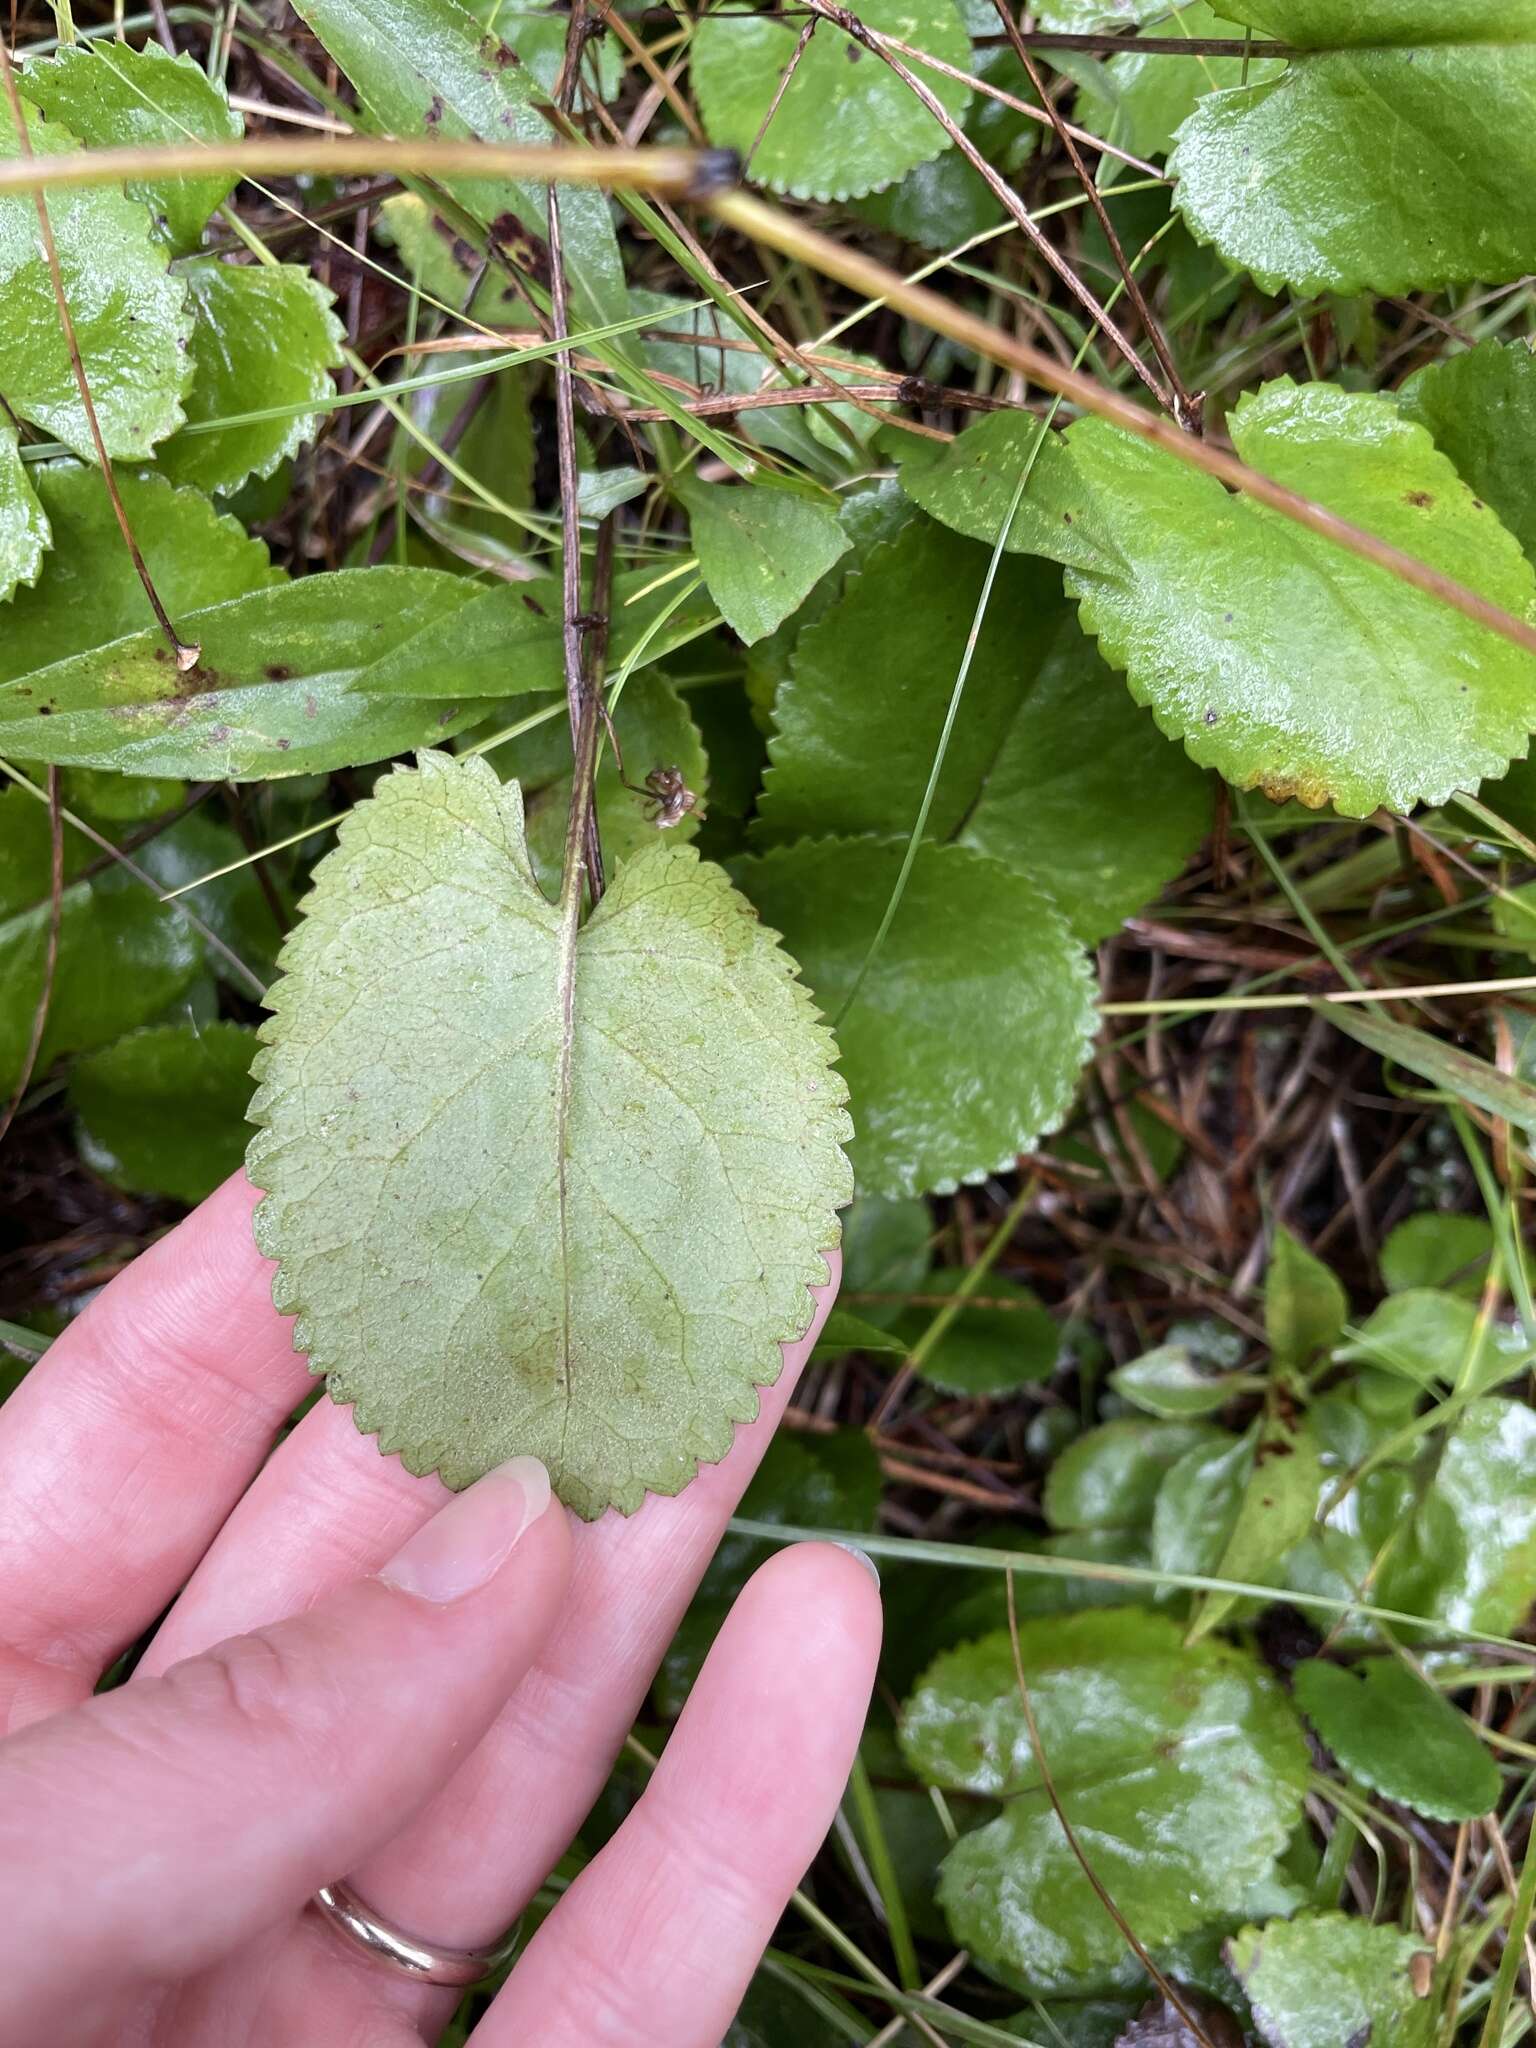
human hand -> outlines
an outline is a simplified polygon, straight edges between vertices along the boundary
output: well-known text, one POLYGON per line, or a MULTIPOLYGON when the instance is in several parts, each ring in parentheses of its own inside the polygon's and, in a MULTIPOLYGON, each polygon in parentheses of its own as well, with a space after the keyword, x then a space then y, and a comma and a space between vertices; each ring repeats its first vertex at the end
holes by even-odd
MULTIPOLYGON (((673 1631, 780 1414, 836 1288, 822 1290, 815 1322, 728 1457, 678 1496, 585 1526, 568 1523, 533 1461, 516 1461, 456 1498, 380 1453, 328 1399, 317 1403, 270 1459, 273 1438, 309 1383, 250 1237, 251 1189, 237 1177, 113 1282, 0 1410, 0 2045, 401 2048, 436 2038, 458 1998, 367 1959, 305 1902, 344 1873, 375 1912, 431 1943, 470 1948, 494 1942, 552 1870, 598 1793, 673 1631), (129 1685, 92 1699, 101 1672, 173 1602, 129 1685)), ((478 2048, 714 2048, 838 1801, 860 1732, 878 1647, 880 1605, 870 1576, 847 1552, 819 1544, 780 1553, 738 1600, 644 1797, 539 1928, 474 2038, 478 2048)))

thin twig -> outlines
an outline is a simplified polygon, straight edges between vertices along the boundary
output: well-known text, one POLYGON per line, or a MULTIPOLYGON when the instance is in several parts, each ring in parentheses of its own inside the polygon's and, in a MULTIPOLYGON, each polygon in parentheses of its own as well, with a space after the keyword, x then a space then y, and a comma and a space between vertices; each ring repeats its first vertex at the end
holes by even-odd
POLYGON ((1173 398, 1173 414, 1188 432, 1199 433, 1202 424, 1203 400, 1192 396, 1184 385, 1163 334, 1129 262, 1095 180, 1086 167, 1074 139, 1048 92, 1031 51, 1024 41, 1007 0, 993 0, 996 11, 1070 161, 1103 232, 1144 331, 1160 363, 1173 398))
POLYGON ((798 36, 794 50, 779 79, 775 91, 751 144, 743 159, 742 170, 745 175, 762 143, 804 55, 817 25, 817 18, 813 15, 807 19, 798 36))
POLYGON ((1045 263, 1056 272, 1126 362, 1165 410, 1174 411, 1173 394, 1163 385, 1082 278, 1034 220, 1027 207, 956 122, 934 92, 856 14, 832 0, 808 0, 812 9, 886 64, 925 108, 1018 226, 1045 263))

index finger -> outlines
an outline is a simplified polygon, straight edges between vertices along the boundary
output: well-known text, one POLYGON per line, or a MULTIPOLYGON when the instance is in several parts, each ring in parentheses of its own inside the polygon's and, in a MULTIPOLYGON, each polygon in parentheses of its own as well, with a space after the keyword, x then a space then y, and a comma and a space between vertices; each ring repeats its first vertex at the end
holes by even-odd
POLYGON ((34 1367, 0 1412, 0 1733, 81 1700, 114 1656, 144 1630, 183 1584, 265 1457, 279 1428, 308 1385, 306 1365, 292 1352, 291 1325, 270 1304, 271 1265, 257 1254, 249 1222, 258 1194, 238 1174, 115 1279, 34 1367))

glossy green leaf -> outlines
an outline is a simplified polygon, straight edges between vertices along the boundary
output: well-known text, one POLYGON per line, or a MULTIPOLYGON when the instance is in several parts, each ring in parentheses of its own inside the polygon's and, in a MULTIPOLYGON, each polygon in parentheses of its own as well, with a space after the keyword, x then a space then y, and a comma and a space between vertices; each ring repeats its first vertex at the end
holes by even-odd
POLYGON ((882 1328, 892 1327, 906 1305, 902 1297, 920 1290, 931 1261, 930 1244, 934 1229, 927 1205, 921 1198, 893 1199, 861 1195, 843 1217, 841 1301, 852 1306, 863 1319, 882 1328))
POLYGON ((308 774, 379 760, 456 732, 483 714, 484 705, 361 695, 349 687, 359 673, 393 645, 460 604, 468 594, 461 579, 429 570, 376 567, 307 577, 178 616, 179 630, 203 650, 197 666, 179 674, 158 630, 143 631, 30 674, 26 681, 0 688, 0 747, 23 759, 112 767, 134 773, 218 780, 308 774))
POLYGON ((1267 1337, 1276 1362, 1301 1370, 1337 1341, 1348 1314, 1348 1299, 1336 1275, 1321 1259, 1304 1247, 1289 1230, 1275 1226, 1264 1290, 1264 1318, 1267 1337))
POLYGON ((1383 1283, 1391 1293, 1413 1288, 1438 1288, 1475 1301, 1481 1297, 1485 1272, 1493 1250, 1493 1231, 1486 1218, 1427 1211, 1403 1220, 1391 1230, 1381 1248, 1380 1267, 1383 1283))
MULTIPOLYGON (((66 827, 66 885, 62 898, 57 965, 34 1076, 41 1078, 59 1055, 93 1049, 159 1014, 190 985, 202 966, 203 950, 184 917, 118 868, 104 869, 85 881, 72 878, 96 857, 96 849, 79 834, 66 827)), ((14 786, 0 793, 0 1099, 7 1098, 21 1075, 45 984, 50 924, 50 835, 46 807, 14 786)))
POLYGON ((1055 1529, 1095 1529, 1137 1527, 1149 1521, 1163 1478, 1177 1462, 1199 1446, 1226 1442, 1224 1433, 1205 1423, 1178 1421, 1159 1422, 1125 1416, 1087 1431, 1066 1447, 1048 1472, 1042 1503, 1045 1516, 1055 1529))
MULTIPOLYGON (((145 206, 110 187, 59 187, 49 197, 49 212, 62 280, 104 444, 112 459, 143 459, 180 424, 191 367, 188 351, 194 324, 185 283, 168 272, 169 255, 145 206)), ((60 324, 50 269, 42 252, 34 197, 29 191, 0 195, 0 351, 8 406, 15 416, 30 421, 89 461, 95 451, 60 324)), ((70 154, 77 143, 63 128, 42 120, 28 122, 34 155, 70 154)), ((19 154, 15 133, 8 118, 0 124, 0 162, 19 154)))
POLYGON ((707 589, 725 619, 748 645, 765 637, 800 606, 806 595, 851 544, 832 507, 777 488, 685 482, 675 488, 690 518, 691 539, 707 589))
POLYGON ((1292 1676, 1297 1703, 1345 1771, 1370 1790, 1408 1806, 1428 1818, 1449 1821, 1478 1818, 1498 1805, 1502 1782, 1497 1765, 1464 1716, 1447 1699, 1390 1654, 1347 1668, 1314 1658, 1301 1663, 1292 1676))
MULTIPOLYGON (((1111 55, 1094 73, 1092 88, 1080 94, 1078 119, 1093 131, 1142 157, 1165 155, 1172 146, 1175 132, 1209 93, 1245 84, 1256 86, 1280 74, 1283 63, 1262 57, 1262 41, 1255 42, 1255 54, 1245 63, 1242 56, 1183 55, 1138 51, 1133 40, 1123 54, 1111 55)), ((1231 27, 1207 0, 1186 0, 1166 19, 1158 19, 1152 32, 1160 38, 1175 36, 1230 39, 1231 27)))
POLYGON ((1526 0, 1450 8, 1441 0, 1400 0, 1365 10, 1344 0, 1219 0, 1225 16, 1309 47, 1276 78, 1204 98, 1181 130, 1169 167, 1178 180, 1177 203, 1194 232, 1270 290, 1401 293, 1467 282, 1502 283, 1536 267, 1536 14, 1526 0))
MULTIPOLYGON (((152 623, 153 614, 122 538, 101 473, 70 461, 28 466, 31 479, 55 540, 33 589, 19 591, 0 617, 0 684, 14 683, 51 664, 136 632, 152 623)), ((173 617, 283 581, 262 543, 247 536, 233 518, 221 516, 200 492, 173 488, 154 472, 121 470, 115 475, 129 522, 161 599, 173 617)))
MULTIPOLYGON (((17 79, 23 98, 90 148, 239 141, 245 126, 221 87, 212 81, 188 53, 171 56, 152 40, 139 48, 105 38, 68 45, 49 58, 27 62, 17 79)), ((223 171, 199 177, 127 184, 128 197, 144 202, 161 234, 176 254, 197 248, 206 221, 238 183, 237 175, 223 171)))
POLYGON ((813 1349, 813 1358, 818 1361, 834 1360, 856 1351, 883 1357, 900 1359, 906 1355, 907 1347, 903 1340, 845 1309, 833 1308, 813 1349))
MULTIPOLYGON (((1214 1919, 1269 1868, 1299 1816, 1309 1768, 1300 1725, 1281 1691, 1246 1652, 1212 1641, 1187 1650, 1172 1622, 1147 1612, 1122 1609, 1021 1623, 1017 1636, 1043 1752, 1066 1814, 1101 1881, 1143 1941, 1157 1946, 1214 1919)), ((939 1893, 956 1942, 987 1961, 1002 1963, 1041 1992, 1117 1959, 1124 1940, 1083 1873, 1043 1786, 1018 1691, 1010 1636, 1004 1630, 939 1659, 907 1702, 900 1734, 910 1762, 933 1784, 1002 1801, 1001 1816, 959 1840, 944 1863, 939 1893)))
MULTIPOLYGON (((1015 542, 1062 559, 1085 626, 1162 728, 1235 785, 1357 816, 1444 798, 1502 770, 1536 725, 1536 660, 1381 571, 1100 420, 1084 418, 1041 451, 1020 516, 1015 542)), ((1243 460, 1485 594, 1518 615, 1536 615, 1536 571, 1427 436, 1383 397, 1281 378, 1241 402, 1227 424, 1243 460)), ((992 427, 980 462, 914 476, 907 486, 934 515, 972 529, 1019 473, 992 427)))
POLYGON ((587 1517, 685 1486, 700 1463, 719 1459, 782 1365, 779 1344, 806 1329, 851 1180, 839 1145, 849 1129, 827 1034, 788 960, 722 875, 678 844, 656 845, 621 868, 584 929, 541 895, 527 857, 517 785, 501 785, 487 763, 431 754, 387 776, 344 825, 286 948, 260 1055, 249 1173, 267 1195, 257 1214, 258 1243, 281 1263, 274 1299, 298 1318, 294 1341, 382 1449, 461 1487, 515 1451, 541 1456, 565 1502, 587 1517))
POLYGON ((19 584, 33 584, 42 566, 44 555, 51 542, 50 524, 28 477, 28 466, 21 459, 16 432, 9 420, 0 415, 0 604, 9 599, 19 584))
MULTIPOLYGON (((1293 1560, 1297 1585, 1369 1598, 1378 1604, 1425 1616, 1439 1630, 1465 1627, 1506 1634, 1523 1622, 1536 1595, 1536 1501, 1529 1478, 1536 1465, 1536 1413, 1522 1402, 1492 1396, 1470 1401, 1424 1470, 1414 1474, 1394 1466, 1371 1473, 1331 1512, 1328 1531, 1293 1560), (1370 1592, 1359 1591, 1369 1573, 1370 1592)), ((1350 1463, 1365 1455, 1367 1442, 1350 1448, 1350 1463)))
POLYGON ((153 1026, 130 1034, 78 1063, 70 1075, 69 1101, 80 1121, 81 1156, 96 1173, 130 1191, 167 1196, 189 1203, 200 1201, 240 1166, 249 1136, 244 1113, 251 1094, 250 1064, 256 1048, 254 1033, 242 1025, 220 1022, 198 1028, 184 1023, 153 1026))
POLYGON ((1124 1399, 1159 1419, 1183 1420, 1214 1413, 1233 1397, 1235 1376, 1211 1375, 1202 1371, 1186 1346, 1167 1342, 1110 1373, 1109 1384, 1124 1399))
POLYGON ((1400 388, 1396 398, 1405 415, 1426 428, 1472 489, 1520 541, 1528 557, 1536 560, 1536 356, 1527 342, 1490 340, 1414 373, 1400 388))
POLYGON ((1033 11, 1036 21, 1044 28, 1071 33, 1088 33, 1121 29, 1155 20, 1168 12, 1172 0, 1047 0, 1033 11))
MULTIPOLYGON (((1278 1411, 1261 1418, 1251 1431, 1252 1461, 1243 1483, 1233 1522, 1212 1568, 1216 1577, 1252 1584, 1279 1583, 1277 1569, 1290 1551, 1308 1535, 1317 1512, 1323 1473, 1317 1443, 1307 1422, 1294 1423, 1278 1411)), ((1214 1592, 1201 1595, 1189 1635, 1193 1641, 1227 1620, 1241 1596, 1214 1592)), ((1166 1491, 1171 1495, 1175 1482, 1171 1475, 1166 1491)))
MULTIPOLYGON (((921 1378, 942 1391, 963 1396, 995 1397, 1051 1377, 1062 1351, 1056 1322, 1032 1291, 992 1271, 974 1291, 977 1305, 968 1303, 959 1310, 921 1366, 921 1378)), ((968 1279, 964 1269, 938 1269, 923 1279, 923 1292, 943 1298, 953 1296, 968 1279)), ((894 1327, 912 1343, 918 1341, 937 1311, 929 1306, 909 1308, 894 1327)))
MULTIPOLYGON (((759 141, 762 128, 795 51, 799 25, 762 13, 708 13, 695 23, 690 45, 691 81, 710 141, 751 156, 752 177, 770 189, 806 198, 845 199, 880 189, 951 146, 942 128, 889 67, 827 23, 819 24, 759 141)), ((970 43, 952 0, 866 0, 859 13, 866 25, 964 70, 970 65, 970 43)), ((953 118, 965 113, 970 89, 918 65, 915 70, 953 118)))
POLYGON ((1536 1351, 1519 1331, 1481 1317, 1473 1301, 1431 1288, 1411 1287, 1392 1294, 1375 1309, 1351 1342, 1338 1352, 1340 1358, 1362 1362, 1409 1379, 1421 1386, 1441 1385, 1463 1391, 1482 1391, 1529 1368, 1536 1351))
MULTIPOLYGON (((1175 874, 1209 827, 1210 795, 1202 776, 1120 689, 1076 623, 1054 568, 1009 560, 994 581, 927 823, 935 839, 952 835, 1026 875, 1051 896, 1078 937, 1091 943, 1117 927, 1175 874)), ((923 798, 987 573, 989 552, 918 519, 871 551, 830 610, 800 635, 789 680, 779 691, 758 830, 769 841, 814 831, 910 832, 923 798)))
POLYGON ((1347 2042, 1380 2043, 1386 2048, 1426 2048, 1436 2035, 1437 2003, 1417 1993, 1412 1972, 1417 1959, 1428 1954, 1424 1945, 1388 1926, 1376 1926, 1340 1913, 1306 1914, 1245 1929, 1228 1944, 1228 1957, 1250 2000, 1260 2040, 1270 2048, 1339 2048, 1347 2042))
MULTIPOLYGON (((611 714, 631 789, 623 786, 612 747, 605 747, 596 783, 602 845, 608 866, 631 858, 661 837, 675 841, 691 840, 700 828, 697 810, 664 827, 642 787, 657 770, 678 770, 689 790, 703 800, 708 790, 708 766, 698 731, 681 696, 666 677, 653 672, 631 677, 611 714)), ((548 896, 558 895, 569 805, 572 751, 568 714, 562 698, 554 718, 496 750, 493 760, 500 777, 518 781, 523 791, 527 844, 536 875, 548 896)))
MULTIPOLYGON (((305 0, 297 10, 355 86, 375 129, 386 134, 546 145, 552 132, 540 107, 545 97, 509 44, 485 32, 458 0, 305 0)), ((559 198, 560 225, 569 276, 573 330, 621 321, 629 311, 623 268, 605 194, 592 188, 564 187, 559 198)), ((544 241, 548 234, 546 187, 536 184, 455 178, 448 185, 455 197, 500 238, 516 243, 520 229, 544 241)), ((627 343, 607 345, 624 354, 627 343)))
POLYGON ((1254 1437, 1251 1430, 1240 1436, 1214 1431, 1186 1450, 1161 1478, 1150 1517, 1152 1561, 1158 1569, 1172 1573, 1212 1575, 1232 1533, 1254 1465, 1254 1437))
MULTIPOLYGON (((559 579, 542 575, 530 581, 505 581, 465 589, 462 604, 437 616, 374 663, 353 685, 369 694, 451 698, 502 697, 563 689, 563 612, 559 579)), ((679 600, 676 584, 657 587, 655 571, 643 570, 619 575, 614 584, 608 657, 609 673, 616 675, 633 660, 635 673, 679 648, 716 620, 715 608, 703 592, 679 600)))
POLYGON ((970 849, 927 845, 919 849, 897 917, 843 1015, 897 881, 905 849, 897 840, 831 839, 796 843, 742 864, 742 885, 769 924, 783 933, 822 1009, 836 1025, 857 1131, 850 1149, 861 1190, 886 1196, 946 1189, 1008 1167, 1067 1114, 1094 1029, 1093 989, 1084 960, 1059 916, 1025 879, 970 849), (978 1013, 988 1018, 985 1033, 973 1029, 978 1013))
POLYGON ((160 450, 159 466, 176 481, 208 491, 231 492, 252 475, 266 477, 314 436, 334 388, 330 373, 341 361, 342 325, 331 310, 331 295, 301 267, 232 265, 208 258, 182 268, 197 316, 192 345, 193 379, 184 403, 188 425, 160 450), (283 417, 201 431, 215 422, 267 409, 314 408, 283 417))

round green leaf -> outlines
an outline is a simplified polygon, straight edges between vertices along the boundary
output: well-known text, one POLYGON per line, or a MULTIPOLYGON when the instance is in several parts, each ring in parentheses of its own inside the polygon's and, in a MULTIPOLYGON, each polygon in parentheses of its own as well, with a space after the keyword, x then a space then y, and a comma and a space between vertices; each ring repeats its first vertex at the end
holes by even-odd
POLYGON ((331 371, 341 360, 342 325, 331 311, 331 295, 304 270, 294 266, 236 266, 209 258, 182 268, 197 316, 192 345, 193 377, 184 405, 187 425, 160 450, 159 466, 175 480, 211 492, 232 492, 251 475, 266 477, 315 435, 323 408, 333 394, 331 371), (204 431, 218 421, 274 409, 284 416, 204 431))
POLYGON ((118 768, 138 774, 237 779, 305 774, 371 762, 454 733, 484 714, 484 706, 355 693, 350 686, 369 664, 474 594, 463 579, 443 572, 382 566, 312 576, 176 615, 181 633, 201 646, 200 661, 179 674, 158 629, 140 632, 63 661, 0 689, 0 744, 24 759, 118 768))
POLYGON ((1026 879, 968 848, 920 846, 896 919, 842 1016, 897 882, 906 847, 893 839, 801 841, 742 864, 742 887, 799 960, 820 1008, 835 1020, 857 1130, 850 1152, 862 1191, 886 1195, 946 1190, 1006 1168, 1067 1114, 1094 1030, 1093 989, 1086 962, 1057 913, 1026 879))
POLYGON ((1481 1296, 1485 1272, 1494 1247, 1493 1231, 1486 1218, 1431 1212, 1411 1216, 1393 1228, 1383 1245, 1380 1256, 1381 1279, 1391 1293, 1413 1288, 1438 1288, 1476 1301, 1481 1296))
MULTIPOLYGON (((53 123, 58 123, 91 148, 238 141, 245 133, 242 117, 230 107, 226 94, 187 53, 172 56, 152 41, 139 48, 104 39, 70 44, 49 58, 27 62, 18 80, 21 93, 53 123)), ((239 181, 236 174, 224 171, 204 176, 155 182, 129 181, 127 195, 147 206, 159 231, 176 254, 197 248, 206 221, 239 181)))
POLYGON ((829 1039, 789 961, 721 874, 679 844, 654 845, 621 868, 586 927, 539 892, 524 843, 521 796, 484 762, 424 753, 417 769, 391 772, 343 826, 285 951, 259 1058, 249 1174, 267 1192, 256 1219, 260 1247, 281 1264, 273 1298, 298 1319, 294 1342, 382 1448, 461 1487, 516 1451, 542 1457, 563 1500, 587 1517, 686 1485, 699 1463, 719 1459, 781 1366, 780 1344, 805 1330, 851 1178, 839 1144, 849 1130, 829 1039))
MULTIPOLYGON (((1115 929, 1175 874, 1210 826, 1207 781, 1115 684, 1061 593, 1059 573, 1044 563, 1009 560, 996 576, 976 640, 927 822, 935 839, 952 834, 1024 873, 1051 897, 1078 937, 1089 943, 1115 929)), ((789 681, 780 689, 757 830, 766 840, 824 831, 890 833, 910 831, 928 783, 989 568, 989 551, 918 518, 870 553, 827 614, 800 634, 789 681)))
MULTIPOLYGON (((59 187, 49 197, 49 213, 64 289, 103 441, 111 459, 141 460, 183 420, 182 398, 191 377, 189 350, 193 321, 184 282, 168 273, 168 254, 144 206, 111 187, 59 187)), ((59 320, 52 277, 41 247, 34 197, 29 191, 0 195, 0 350, 7 403, 14 414, 44 429, 86 459, 94 461, 94 447, 59 320)), ((28 123, 34 155, 73 153, 78 143, 64 128, 39 120, 28 123)), ((9 119, 0 123, 0 161, 18 156, 17 139, 9 119)))
MULTIPOLYGON (((147 598, 128 555, 100 472, 70 461, 32 467, 31 478, 55 540, 33 589, 17 592, 6 611, 0 638, 0 684, 14 682, 50 664, 139 631, 153 621, 147 598)), ((118 471, 117 482, 129 522, 156 588, 172 617, 284 580, 261 542, 248 537, 233 518, 220 515, 198 491, 174 488, 151 471, 118 471)))
MULTIPOLYGON (((1050 1377, 1062 1350, 1056 1322, 1032 1291, 992 1272, 975 1291, 983 1306, 962 1306, 920 1368, 922 1379, 946 1392, 967 1396, 997 1396, 1050 1377)), ((964 1270, 939 1269, 922 1280, 923 1293, 951 1297, 968 1278, 964 1270)), ((907 1309, 895 1328, 914 1344, 937 1313, 932 1307, 907 1309)))
MULTIPOLYGON (((880 189, 950 146, 945 132, 890 68, 827 22, 820 22, 759 142, 759 134, 794 52, 800 25, 767 15, 732 12, 706 14, 694 26, 690 49, 692 83, 711 142, 751 154, 752 177, 770 189, 806 198, 847 199, 880 189)), ((970 64, 970 42, 951 0, 870 0, 858 10, 866 25, 964 70, 970 64)), ((953 118, 965 113, 970 90, 941 74, 913 66, 953 118)))
POLYGON ((1308 1914, 1244 1929, 1227 1945, 1228 1960, 1248 1995, 1260 2039, 1271 2048, 1338 2048, 1348 2043, 1381 2044, 1381 2048, 1426 2048, 1436 2034, 1436 2003, 1417 1992, 1412 1973, 1416 1960, 1427 1953, 1424 1945, 1390 1927, 1332 1913, 1308 1914))
POLYGON ((77 1064, 70 1078, 70 1103, 81 1121, 80 1150, 88 1166, 115 1184, 139 1193, 169 1196, 191 1204, 201 1200, 240 1166, 250 1133, 245 1122, 256 1036, 247 1027, 218 1021, 210 1025, 166 1024, 134 1032, 77 1064))
POLYGON ((1184 1456, 1202 1446, 1220 1446, 1228 1441, 1225 1433, 1206 1423, 1178 1421, 1160 1422, 1125 1416, 1086 1432, 1063 1450, 1047 1476, 1043 1502, 1045 1517, 1056 1530, 1138 1527, 1149 1522, 1165 1474, 1184 1456))
MULTIPOLYGON (((1018 1643, 1044 1755, 1068 1819, 1104 1886, 1142 1940, 1156 1947, 1215 1918, 1270 1868, 1301 1812, 1309 1766, 1302 1730, 1282 1692, 1246 1652, 1209 1640, 1187 1649, 1171 1620, 1124 1607, 1022 1623, 1018 1643)), ((929 1783, 1002 1801, 1001 1816, 957 1842, 944 1863, 939 1892, 955 1941, 986 1961, 1002 1964, 1042 1993, 1117 1959, 1124 1940, 1087 1880, 1044 1789, 1018 1687, 1010 1636, 1004 1630, 938 1659, 907 1703, 900 1733, 908 1759, 929 1783)))
POLYGON ((1292 1675, 1297 1702, 1345 1771, 1367 1788, 1431 1818, 1446 1821, 1478 1818, 1497 1806, 1503 1784, 1497 1765, 1464 1716, 1404 1664, 1390 1656, 1371 1658, 1350 1670, 1315 1658, 1301 1663, 1292 1675))
POLYGON ((1528 1368, 1533 1356, 1532 1345, 1521 1332, 1480 1316, 1474 1301, 1436 1289, 1413 1287, 1394 1293, 1381 1302, 1348 1345, 1335 1354, 1341 1358, 1360 1361, 1425 1386, 1439 1384, 1480 1392, 1528 1368))

